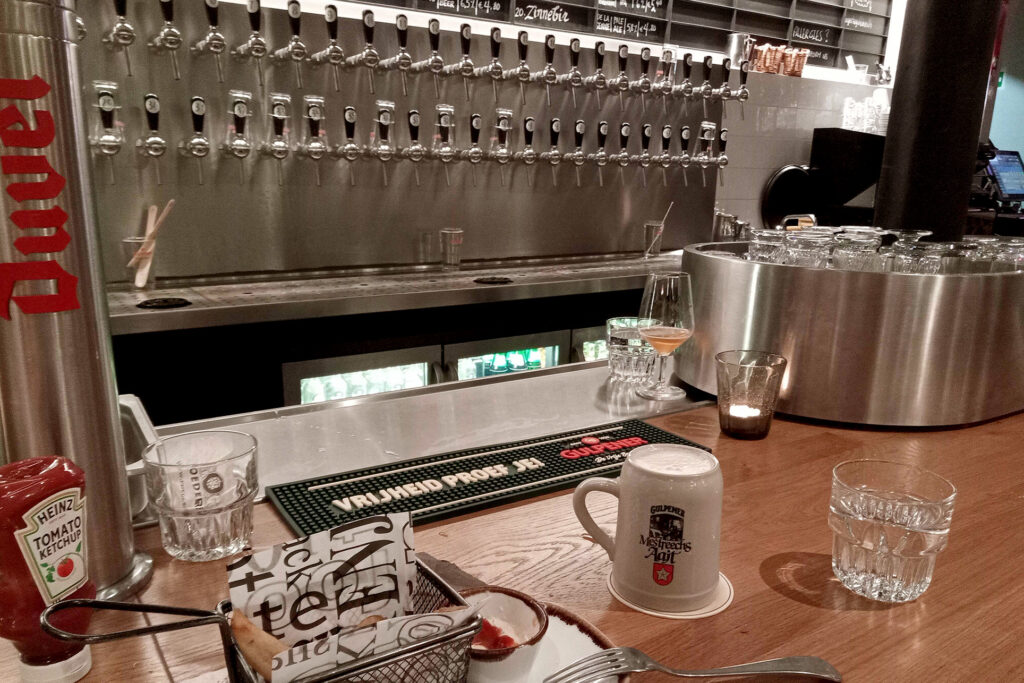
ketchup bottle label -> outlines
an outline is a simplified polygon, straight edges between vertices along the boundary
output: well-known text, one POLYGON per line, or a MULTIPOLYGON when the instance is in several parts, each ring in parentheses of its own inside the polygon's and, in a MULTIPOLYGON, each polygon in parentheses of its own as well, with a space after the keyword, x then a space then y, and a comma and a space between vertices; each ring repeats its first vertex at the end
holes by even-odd
POLYGON ((15 532, 21 552, 44 602, 49 605, 73 593, 88 580, 86 561, 85 532, 85 499, 79 488, 69 488, 52 494, 23 515, 25 527, 15 532))

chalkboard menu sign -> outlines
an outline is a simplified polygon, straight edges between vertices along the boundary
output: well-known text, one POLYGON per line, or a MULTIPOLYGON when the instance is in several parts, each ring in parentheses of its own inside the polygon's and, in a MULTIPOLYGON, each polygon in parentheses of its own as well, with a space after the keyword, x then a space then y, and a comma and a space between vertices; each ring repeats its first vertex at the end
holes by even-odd
POLYGON ((653 18, 661 19, 665 19, 668 11, 668 2, 665 0, 597 0, 597 8, 600 10, 608 10, 621 13, 631 14, 653 18))
POLYGON ((879 35, 884 35, 887 21, 885 18, 870 14, 859 12, 847 11, 843 18, 843 28, 856 30, 879 35))
POLYGON ((802 23, 804 22, 793 22, 792 31, 792 40, 821 45, 837 46, 839 37, 839 31, 831 27, 802 23))
POLYGON ((460 15, 469 17, 502 21, 507 21, 511 0, 417 0, 417 9, 428 11, 460 15))
POLYGON ((513 22, 517 24, 540 26, 554 29, 583 32, 592 32, 593 22, 593 10, 583 7, 561 3, 549 2, 542 0, 514 0, 513 22))
POLYGON ((809 53, 807 59, 807 64, 819 66, 834 67, 836 64, 837 50, 833 48, 823 47, 809 47, 809 53))
POLYGON ((598 10, 596 15, 595 32, 601 34, 619 37, 623 39, 650 42, 664 42, 666 37, 666 22, 642 17, 608 12, 598 10))

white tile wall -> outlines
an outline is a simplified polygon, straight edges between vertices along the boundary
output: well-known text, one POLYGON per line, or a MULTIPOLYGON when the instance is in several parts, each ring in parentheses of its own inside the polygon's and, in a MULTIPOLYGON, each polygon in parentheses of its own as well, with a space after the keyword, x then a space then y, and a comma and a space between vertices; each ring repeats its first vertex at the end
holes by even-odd
POLYGON ((719 208, 761 226, 760 198, 764 185, 773 173, 784 164, 808 164, 814 128, 840 126, 844 98, 851 97, 861 100, 871 95, 876 87, 751 72, 749 79, 750 99, 743 105, 733 102, 727 103, 722 125, 729 130, 728 154, 729 164, 725 171, 723 184, 719 184, 716 199, 719 208))

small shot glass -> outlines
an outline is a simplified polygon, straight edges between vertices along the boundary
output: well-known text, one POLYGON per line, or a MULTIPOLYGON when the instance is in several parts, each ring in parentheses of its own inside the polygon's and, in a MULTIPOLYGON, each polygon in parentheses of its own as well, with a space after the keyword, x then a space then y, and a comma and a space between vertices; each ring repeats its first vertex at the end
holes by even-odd
POLYGON ((779 355, 767 352, 751 350, 730 350, 715 354, 716 362, 720 427, 723 433, 738 439, 762 439, 768 434, 788 360, 779 355))

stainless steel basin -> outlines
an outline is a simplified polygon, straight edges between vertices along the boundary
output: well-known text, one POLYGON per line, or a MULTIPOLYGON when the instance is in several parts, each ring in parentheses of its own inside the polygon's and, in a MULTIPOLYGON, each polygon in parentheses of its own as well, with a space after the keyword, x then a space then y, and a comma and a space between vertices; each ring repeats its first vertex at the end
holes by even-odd
POLYGON ((146 446, 158 438, 154 427, 140 400, 134 395, 127 394, 118 396, 120 421, 124 436, 126 468, 128 477, 130 508, 133 519, 139 516, 145 509, 148 504, 142 458, 142 453, 146 446))

